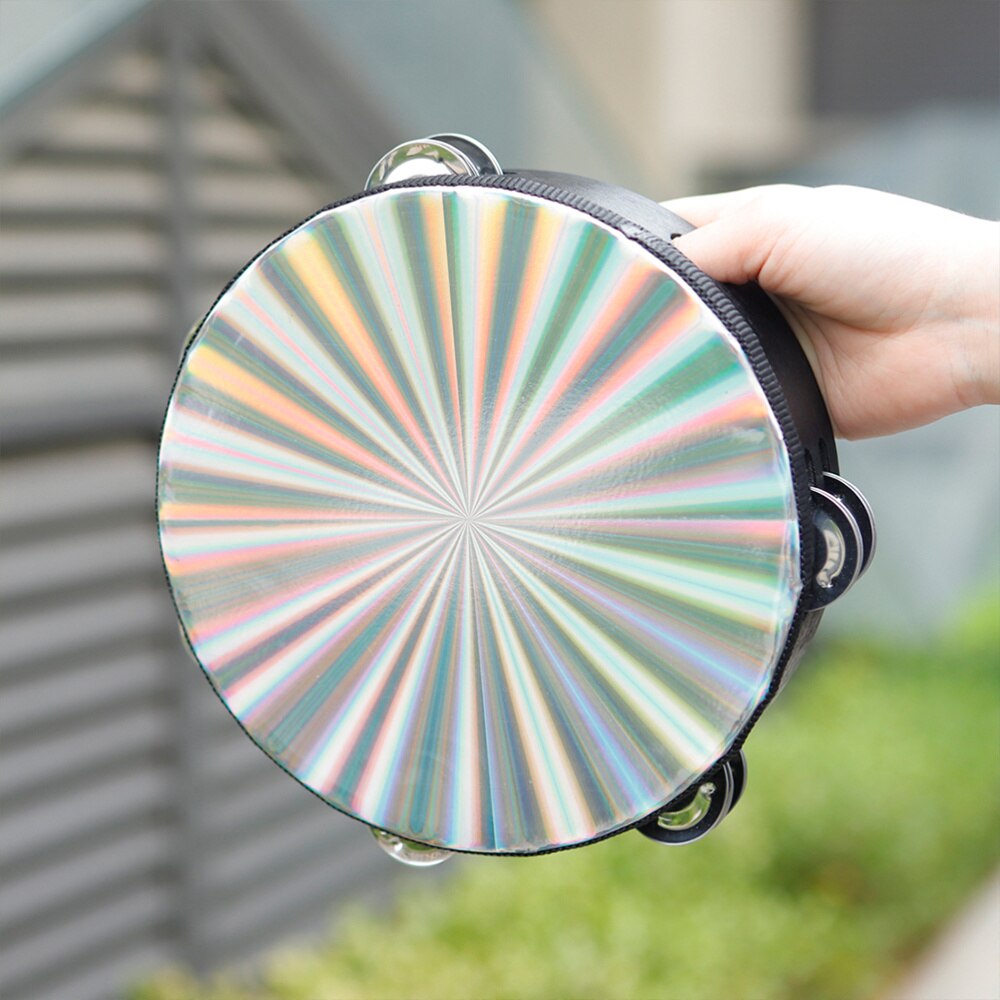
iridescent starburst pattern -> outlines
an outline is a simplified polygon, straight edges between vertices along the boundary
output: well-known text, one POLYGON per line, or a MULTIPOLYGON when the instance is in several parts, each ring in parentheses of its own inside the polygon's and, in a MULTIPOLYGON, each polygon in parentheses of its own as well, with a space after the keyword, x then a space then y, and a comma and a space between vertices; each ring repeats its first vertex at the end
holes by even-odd
POLYGON ((800 588, 798 526, 787 451, 763 391, 736 341, 676 275, 645 248, 576 209, 511 191, 463 186, 387 190, 323 212, 266 250, 214 305, 186 356, 165 420, 159 471, 160 538, 173 595, 192 649, 222 699, 261 748, 324 800, 372 825, 426 843, 479 853, 528 853, 590 841, 639 820, 673 797, 723 754, 765 695, 785 641, 800 588))

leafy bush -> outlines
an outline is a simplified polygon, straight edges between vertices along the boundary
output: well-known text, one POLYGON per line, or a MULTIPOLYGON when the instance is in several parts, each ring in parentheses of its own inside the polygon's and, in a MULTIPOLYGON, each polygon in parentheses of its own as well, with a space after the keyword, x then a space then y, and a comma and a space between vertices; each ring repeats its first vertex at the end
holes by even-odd
POLYGON ((284 951, 269 957, 256 980, 200 983, 179 972, 166 974, 136 991, 137 1000, 325 1000, 629 998, 692 1000, 867 997, 882 990, 997 862, 1000 772, 1000 601, 994 599, 936 644, 907 648, 856 642, 815 651, 748 743, 749 791, 729 820, 702 843, 671 850, 631 833, 588 848, 538 859, 478 859, 463 863, 444 889, 407 891, 387 915, 356 913, 341 921, 326 947, 284 951))

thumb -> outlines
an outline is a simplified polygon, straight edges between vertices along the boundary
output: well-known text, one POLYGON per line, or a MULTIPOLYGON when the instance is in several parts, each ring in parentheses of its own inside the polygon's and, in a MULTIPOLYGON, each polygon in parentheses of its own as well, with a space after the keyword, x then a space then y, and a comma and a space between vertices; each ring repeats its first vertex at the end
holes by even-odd
POLYGON ((747 204, 769 189, 766 185, 734 191, 691 196, 672 199, 661 202, 661 205, 697 227, 703 226, 747 204))
POLYGON ((783 229, 780 208, 784 201, 782 195, 791 186, 764 186, 724 193, 675 199, 661 204, 699 228, 675 239, 673 244, 698 267, 717 280, 739 284, 758 279, 761 270, 774 248, 783 229))

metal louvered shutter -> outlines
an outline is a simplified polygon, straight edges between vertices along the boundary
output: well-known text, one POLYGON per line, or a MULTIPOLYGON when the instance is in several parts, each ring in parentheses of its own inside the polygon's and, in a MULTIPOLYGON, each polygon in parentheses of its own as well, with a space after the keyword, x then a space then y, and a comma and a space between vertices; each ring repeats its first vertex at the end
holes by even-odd
POLYGON ((0 236, 0 401, 4 454, 0 485, 0 632, 0 993, 6 1000, 87 999, 117 995, 128 982, 169 960, 205 969, 235 960, 300 928, 321 926, 337 900, 359 889, 385 886, 392 873, 362 827, 338 815, 280 772, 242 735, 181 647, 155 544, 153 504, 156 438, 185 325, 207 307, 225 280, 274 235, 338 194, 290 154, 296 143, 244 96, 242 85, 213 50, 186 51, 158 17, 124 46, 105 46, 93 64, 93 85, 58 104, 0 170, 3 221, 0 236))

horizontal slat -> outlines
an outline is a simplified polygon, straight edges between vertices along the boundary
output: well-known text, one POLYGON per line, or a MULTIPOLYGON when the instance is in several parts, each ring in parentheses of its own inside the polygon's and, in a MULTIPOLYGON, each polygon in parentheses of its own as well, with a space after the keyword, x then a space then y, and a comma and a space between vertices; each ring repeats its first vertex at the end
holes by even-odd
POLYGON ((147 643, 114 654, 91 657, 76 655, 65 669, 37 671, 30 674, 19 683, 7 683, 0 704, 0 731, 10 739, 48 727, 58 726, 79 718, 117 705, 155 696, 163 696, 168 670, 176 666, 181 654, 147 643))
POLYGON ((334 199, 318 185, 289 175, 251 175, 218 171, 206 171, 202 175, 197 188, 198 206, 203 213, 252 218, 257 215, 266 217, 285 216, 289 226, 334 199))
POLYGON ((205 230, 198 245, 198 259, 200 268, 206 272, 215 270, 234 274, 276 238, 281 235, 281 231, 272 227, 262 228, 231 228, 213 227, 205 230))
POLYGON ((167 887, 141 883, 133 886, 119 896, 70 919, 54 921, 51 925, 19 942, 18 947, 7 950, 0 973, 0 995, 14 992, 27 981, 51 975, 60 968, 110 946, 120 947, 129 940, 147 934, 155 927, 164 925, 170 919, 172 899, 167 887))
POLYGON ((159 434, 161 417, 147 400, 135 397, 114 397, 98 400, 81 412, 68 407, 58 407, 45 414, 44 419, 39 418, 36 411, 14 411, 3 414, 4 432, 4 444, 8 455, 68 446, 87 447, 124 434, 141 435, 152 443, 159 434))
MULTIPOLYGON (((212 747, 226 745, 230 742, 238 746, 249 742, 243 734, 234 718, 218 698, 212 697, 199 700, 195 707, 195 723, 204 735, 206 740, 212 747), (232 739, 236 735, 240 736, 239 741, 232 739)), ((195 671, 200 670, 192 659, 192 666, 195 671)), ((206 683, 205 690, 210 690, 206 683)))
POLYGON ((119 213, 134 212, 148 214, 163 211, 165 204, 165 184, 161 175, 154 170, 135 167, 121 167, 110 169, 33 164, 29 159, 4 171, 0 200, 8 226, 13 222, 12 213, 19 218, 29 212, 56 223, 60 217, 99 211, 119 213))
POLYGON ((150 817, 170 802, 172 772, 165 766, 154 766, 150 761, 138 761, 133 769, 92 781, 84 788, 66 791, 58 797, 13 811, 0 812, 0 865, 8 873, 57 848, 77 847, 81 838, 109 835, 126 822, 150 817))
POLYGON ((237 933, 230 933, 226 938, 211 936, 210 945, 214 963, 219 967, 247 962, 255 966, 263 949, 272 950, 280 941, 293 941, 296 947, 307 945, 313 937, 318 945, 329 940, 331 917, 336 918, 346 899, 355 904, 362 901, 383 906, 397 888, 409 881, 424 888, 452 878, 460 869, 464 859, 456 859, 440 868, 409 871, 392 862, 379 852, 372 858, 370 836, 364 834, 357 850, 338 854, 334 863, 341 876, 331 888, 321 885, 315 895, 305 892, 298 898, 285 898, 273 909, 270 922, 265 914, 244 923, 237 933))
POLYGON ((223 110, 213 113, 202 113, 193 122, 191 142, 197 155, 212 162, 251 162, 256 165, 283 166, 283 160, 278 151, 287 145, 279 135, 262 122, 251 120, 223 110))
POLYGON ((148 50, 137 50, 122 54, 107 65, 101 75, 100 84, 101 88, 108 93, 133 97, 152 97, 162 92, 164 83, 164 62, 158 53, 148 50))
POLYGON ((160 929, 153 928, 138 937, 131 935, 106 952, 80 958, 69 967, 27 985, 24 992, 12 992, 4 1000, 109 1000, 109 984, 129 984, 146 978, 152 971, 177 961, 178 956, 172 947, 171 936, 160 929))
POLYGON ((307 864, 291 862, 287 869, 266 880, 261 880, 248 886, 238 905, 231 905, 215 908, 211 919, 205 920, 206 946, 225 948, 233 942, 259 932, 263 925, 281 926, 282 917, 311 909, 321 911, 326 908, 332 909, 338 897, 348 888, 372 880, 384 882, 385 864, 390 862, 380 851, 370 836, 363 836, 336 856, 331 853, 327 860, 322 856, 311 858, 307 864))
POLYGON ((250 102, 245 100, 245 93, 241 93, 240 82, 231 75, 217 63, 209 61, 201 63, 192 78, 192 90, 200 110, 225 108, 237 113, 242 113, 253 119, 259 118, 257 108, 250 102))
POLYGON ((154 232, 123 226, 84 231, 76 230, 42 230, 6 227, 0 241, 0 276, 9 281, 70 278, 93 277, 113 275, 117 277, 159 275, 167 268, 167 248, 162 236, 154 232))
POLYGON ((266 881, 271 870, 285 870, 290 861, 325 855, 333 862, 354 839, 352 831, 344 831, 342 824, 344 818, 330 812, 297 817, 283 826, 279 836, 266 836, 256 837, 251 834, 237 839, 224 850, 214 850, 205 872, 205 886, 211 898, 236 892, 243 892, 266 881))
MULTIPOLYGON (((193 288, 192 295, 192 309, 199 320, 206 314, 226 287, 239 268, 231 267, 210 275, 199 274, 193 288)), ((242 262, 246 263, 249 259, 249 255, 242 262)))
POLYGON ((57 449, 36 455, 5 458, 3 473, 0 477, 0 529, 8 539, 9 532, 21 527, 59 521, 76 521, 97 515, 139 508, 148 510, 152 502, 156 460, 154 448, 142 442, 124 440, 116 442, 74 449, 57 449))
MULTIPOLYGON (((43 224, 55 229, 62 222, 105 216, 108 223, 135 217, 145 222, 161 218, 168 206, 166 188, 161 174, 149 165, 129 164, 100 167, 66 162, 29 159, 5 172, 0 190, 0 203, 8 227, 27 226, 35 230, 43 224)), ((289 225, 332 200, 330 192, 288 173, 252 173, 209 169, 194 179, 193 214, 211 218, 259 220, 280 227, 289 225)))
POLYGON ((21 808, 25 801, 59 793, 70 783, 80 786, 124 762, 166 753, 170 745, 171 729, 175 721, 168 702, 157 706, 146 704, 117 717, 111 714, 82 722, 67 722, 57 731, 39 730, 14 742, 5 738, 0 743, 4 766, 0 771, 0 798, 6 802, 8 808, 21 808))
MULTIPOLYGON (((165 186, 148 161, 100 167, 93 164, 43 160, 39 163, 30 161, 2 183, 0 207, 7 227, 16 230, 62 229, 71 232, 75 229, 130 225, 135 227, 161 225, 169 208, 165 186)), ((214 170, 204 181, 196 181, 190 213, 212 225, 268 226, 276 235, 333 200, 331 193, 305 185, 292 175, 280 173, 214 170)))
POLYGON ((228 840, 246 835, 254 829, 278 828, 291 817, 307 810, 333 812, 331 808, 320 801, 310 792, 268 760, 260 753, 261 763, 261 776, 259 781, 228 792, 224 786, 211 788, 212 810, 204 817, 206 834, 213 842, 221 844, 228 840))
POLYGON ((4 318, 0 328, 0 344, 21 343, 29 345, 47 341, 65 344, 79 338, 102 340, 120 340, 150 338, 166 331, 169 319, 164 295, 158 290, 127 285, 95 289, 53 289, 44 295, 7 293, 0 297, 0 314, 4 318))
POLYGON ((36 145, 39 150, 63 154, 96 151, 104 153, 153 155, 161 153, 165 140, 165 127, 162 115, 109 101, 63 108, 52 117, 46 136, 36 145))
POLYGON ((103 896, 109 886, 130 880, 138 882, 165 868, 171 861, 172 833, 169 827, 149 827, 126 831, 123 836, 114 831, 106 838, 63 857, 29 870, 12 872, 0 886, 0 940, 8 940, 32 922, 48 922, 95 897, 103 896))
POLYGON ((117 577, 134 577, 161 573, 153 513, 151 509, 142 517, 108 525, 83 526, 74 532, 49 532, 20 543, 13 541, 0 550, 0 600, 32 598, 43 599, 48 591, 64 590, 111 580, 117 577))
MULTIPOLYGON (((211 731, 202 726, 206 747, 203 771, 205 781, 222 795, 228 789, 236 789, 258 780, 263 768, 278 770, 275 766, 241 729, 237 722, 211 693, 206 685, 204 702, 215 702, 223 716, 211 731)), ((193 664, 193 669, 199 669, 193 664)))
POLYGON ((21 610, 17 615, 0 622, 0 641, 3 650, 2 669, 6 671, 18 666, 79 654, 87 649, 122 644, 132 639, 160 635, 173 626, 173 616, 165 586, 148 585, 124 587, 21 610))
MULTIPOLYGON (((76 423, 83 423, 102 414, 120 414, 123 419, 141 420, 140 429, 159 422, 165 407, 174 373, 163 352, 151 347, 124 345, 117 348, 65 351, 54 357, 17 358, 7 361, 0 372, 0 411, 10 434, 20 425, 35 434, 45 431, 54 436, 62 427, 72 434, 76 423)), ((124 430, 139 429, 125 424, 124 430)))

